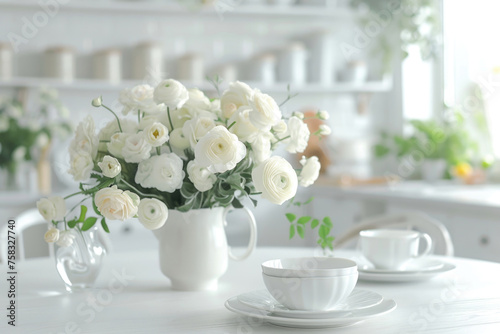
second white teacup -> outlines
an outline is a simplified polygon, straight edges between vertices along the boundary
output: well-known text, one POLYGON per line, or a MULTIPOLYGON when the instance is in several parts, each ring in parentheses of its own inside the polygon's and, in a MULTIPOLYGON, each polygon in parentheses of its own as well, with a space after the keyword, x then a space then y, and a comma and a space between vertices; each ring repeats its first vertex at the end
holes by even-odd
POLYGON ((375 229, 373 230, 365 230, 360 232, 360 246, 363 256, 377 268, 384 269, 390 269, 399 270, 403 268, 412 260, 429 254, 432 248, 432 240, 428 234, 410 230, 382 229, 375 229), (419 253, 419 245, 422 238, 426 243, 426 247, 423 252, 419 253))

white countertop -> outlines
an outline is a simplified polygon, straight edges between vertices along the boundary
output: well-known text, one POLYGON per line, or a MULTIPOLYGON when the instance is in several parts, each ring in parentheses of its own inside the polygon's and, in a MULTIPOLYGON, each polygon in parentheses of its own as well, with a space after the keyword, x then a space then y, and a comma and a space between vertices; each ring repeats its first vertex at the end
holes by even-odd
POLYGON ((463 185, 450 182, 443 182, 432 184, 419 181, 406 181, 393 184, 353 186, 346 186, 344 187, 328 185, 320 180, 312 190, 320 194, 337 196, 365 200, 381 200, 397 202, 407 202, 454 207, 461 207, 466 206, 490 210, 494 210, 500 213, 500 185, 493 184, 475 185, 463 185))

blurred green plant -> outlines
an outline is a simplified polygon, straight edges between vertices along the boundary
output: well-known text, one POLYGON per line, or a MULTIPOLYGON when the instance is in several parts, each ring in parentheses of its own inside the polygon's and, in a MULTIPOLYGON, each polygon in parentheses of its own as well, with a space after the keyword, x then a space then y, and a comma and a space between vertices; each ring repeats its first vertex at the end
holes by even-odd
MULTIPOLYGON (((439 48, 440 40, 440 20, 438 2, 430 0, 397 0, 393 1, 379 0, 350 0, 351 7, 356 8, 364 7, 370 11, 366 15, 362 15, 360 19, 360 25, 365 26, 376 18, 381 12, 390 13, 388 24, 396 28, 398 32, 401 55, 401 59, 405 59, 408 55, 411 47, 416 46, 420 51, 421 56, 423 60, 431 59, 435 57, 439 48)), ((390 34, 385 33, 382 31, 374 37, 376 39, 374 51, 381 53, 385 72, 389 72, 391 62, 394 56, 394 44, 391 40, 390 34)))
POLYGON ((374 147, 374 153, 376 157, 381 158, 393 152, 399 158, 407 157, 416 152, 421 152, 428 159, 444 159, 450 167, 457 164, 466 162, 471 163, 477 157, 479 150, 479 146, 465 126, 465 119, 462 113, 458 112, 454 112, 452 117, 446 121, 440 123, 434 120, 410 120, 409 123, 412 126, 413 134, 409 136, 394 135, 392 136, 384 132, 381 135, 381 140, 374 147))
POLYGON ((6 170, 11 176, 15 174, 19 163, 27 161, 35 161, 41 150, 49 145, 52 140, 56 138, 63 138, 69 136, 72 130, 68 117, 69 112, 63 105, 58 97, 57 91, 45 89, 41 89, 39 97, 39 108, 36 112, 33 110, 28 111, 19 99, 15 98, 1 98, 0 103, 0 169, 6 170))

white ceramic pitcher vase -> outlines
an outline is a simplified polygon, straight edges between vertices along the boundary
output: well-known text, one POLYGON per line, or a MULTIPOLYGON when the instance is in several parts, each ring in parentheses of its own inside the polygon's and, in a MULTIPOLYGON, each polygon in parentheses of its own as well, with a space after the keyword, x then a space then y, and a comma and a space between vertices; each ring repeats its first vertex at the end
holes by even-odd
POLYGON ((176 210, 169 210, 169 215, 167 221, 163 227, 153 231, 159 242, 159 256, 161 271, 170 279, 172 288, 178 290, 213 290, 217 289, 219 278, 226 272, 228 264, 228 257, 234 260, 242 260, 248 257, 256 246, 256 224, 254 216, 248 208, 243 208, 247 216, 250 227, 250 236, 247 248, 241 256, 234 255, 228 246, 224 228, 227 223, 226 218, 228 212, 235 209, 231 207, 224 208, 219 207, 211 209, 199 209, 186 212, 180 212, 176 210))

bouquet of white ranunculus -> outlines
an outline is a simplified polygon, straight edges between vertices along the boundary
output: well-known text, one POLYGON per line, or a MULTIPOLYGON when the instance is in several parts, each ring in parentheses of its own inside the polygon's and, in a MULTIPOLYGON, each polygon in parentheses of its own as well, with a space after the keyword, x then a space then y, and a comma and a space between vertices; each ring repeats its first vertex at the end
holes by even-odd
MULTIPOLYGON (((120 118, 98 98, 92 101, 93 106, 107 108, 116 118, 97 132, 92 118, 88 117, 79 124, 70 147, 70 174, 81 183, 79 192, 66 196, 83 195, 90 200, 104 230, 109 231, 105 220, 125 220, 136 216, 147 229, 158 229, 166 222, 169 210, 174 209, 183 212, 196 209, 233 206, 242 207, 241 200, 248 197, 256 204, 253 196, 260 195, 271 202, 279 205, 295 196, 298 185, 309 186, 318 178, 320 165, 316 157, 301 159, 303 168, 297 172, 285 158, 272 155, 273 150, 282 143, 289 153, 299 153, 305 151, 310 133, 301 113, 295 113, 288 117, 283 116, 278 105, 272 97, 241 82, 232 82, 219 98, 210 99, 199 89, 188 89, 175 79, 161 81, 156 87, 141 85, 123 91, 120 96, 124 117, 120 118)), ((82 204, 80 216, 68 220, 63 198, 41 199, 37 204, 42 215, 55 226, 46 235, 47 242, 58 242, 57 225, 62 222, 69 228, 77 227, 85 232, 97 222, 97 217, 86 217, 87 208, 82 204)), ((316 135, 328 134, 329 129, 322 128, 316 135)), ((316 117, 325 118, 325 112, 318 112, 316 117)))

